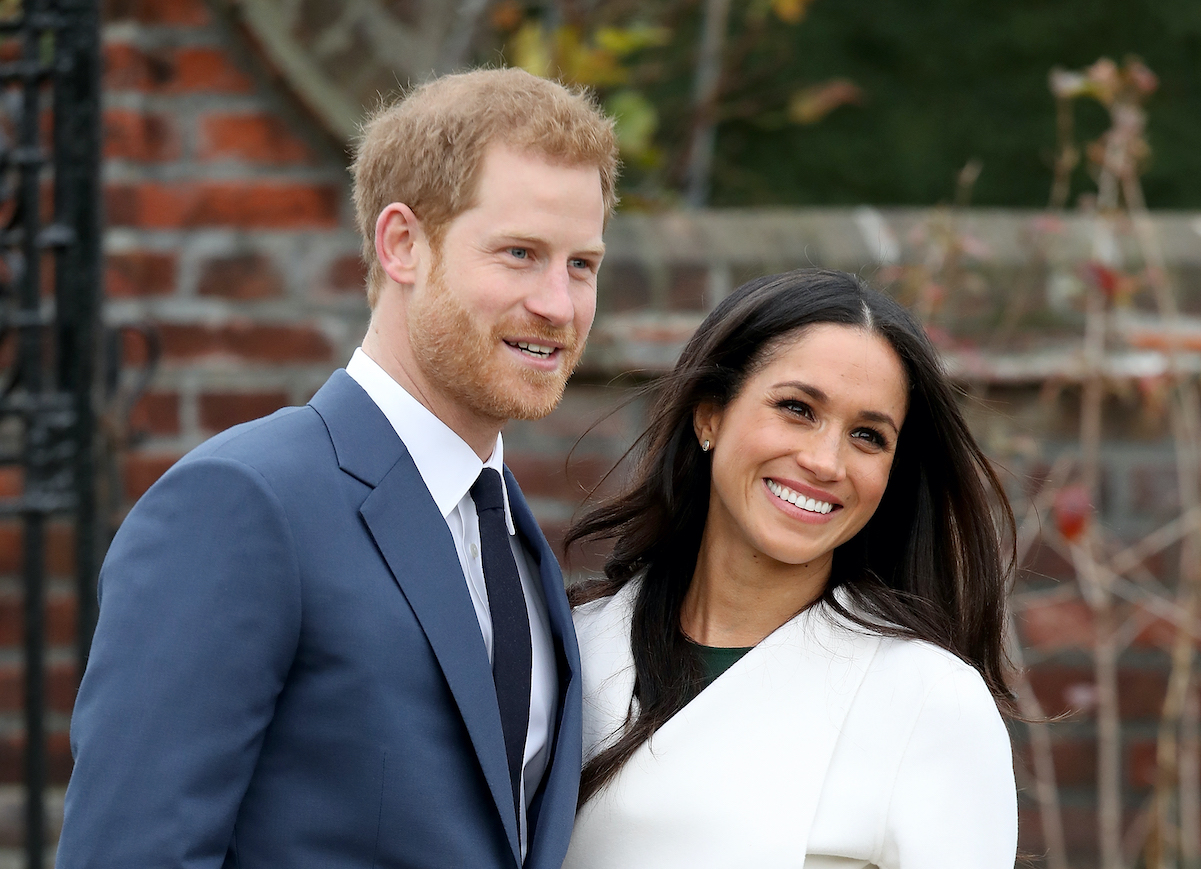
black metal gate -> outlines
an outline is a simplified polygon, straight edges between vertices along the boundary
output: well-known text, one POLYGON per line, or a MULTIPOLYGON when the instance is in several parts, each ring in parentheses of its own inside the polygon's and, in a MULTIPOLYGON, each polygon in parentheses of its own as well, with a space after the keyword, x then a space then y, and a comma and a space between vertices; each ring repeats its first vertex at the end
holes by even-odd
POLYGON ((21 467, 23 484, 20 496, 0 501, 0 515, 20 518, 23 528, 25 710, 26 854, 30 868, 43 866, 46 762, 44 670, 46 524, 50 517, 65 516, 74 520, 76 547, 79 673, 85 662, 95 620, 95 578, 102 544, 96 492, 98 455, 95 439, 101 284, 101 244, 99 192, 100 80, 98 3, 94 0, 0 0, 0 349, 7 375, 0 389, 0 464, 21 467))

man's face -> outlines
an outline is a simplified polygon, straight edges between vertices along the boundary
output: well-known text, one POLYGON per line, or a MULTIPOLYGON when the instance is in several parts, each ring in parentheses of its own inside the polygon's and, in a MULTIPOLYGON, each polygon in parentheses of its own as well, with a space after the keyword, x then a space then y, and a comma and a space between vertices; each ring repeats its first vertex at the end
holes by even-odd
POLYGON ((408 306, 408 339, 426 386, 459 412, 482 422, 540 418, 549 413, 560 400, 567 380, 579 359, 596 310, 596 276, 603 254, 602 234, 605 212, 598 169, 552 164, 541 157, 493 145, 484 156, 475 205, 450 222, 424 281, 418 281, 408 306))

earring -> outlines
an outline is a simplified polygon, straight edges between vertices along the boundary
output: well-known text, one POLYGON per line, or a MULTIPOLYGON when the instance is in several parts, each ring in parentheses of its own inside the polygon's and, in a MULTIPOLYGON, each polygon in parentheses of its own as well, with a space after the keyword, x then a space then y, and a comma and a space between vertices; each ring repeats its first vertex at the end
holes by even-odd
POLYGON ((703 452, 708 452, 711 448, 711 444, 710 440, 706 439, 701 443, 701 448, 703 452))

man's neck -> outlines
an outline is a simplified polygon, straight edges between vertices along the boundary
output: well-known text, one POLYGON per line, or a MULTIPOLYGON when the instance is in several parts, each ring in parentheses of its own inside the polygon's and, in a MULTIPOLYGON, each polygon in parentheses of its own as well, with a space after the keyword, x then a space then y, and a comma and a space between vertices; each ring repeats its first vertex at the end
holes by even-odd
POLYGON ((494 450, 498 436, 503 426, 503 421, 483 419, 462 407, 451 398, 429 384, 412 358, 390 350, 391 345, 381 339, 377 332, 369 330, 361 346, 362 351, 410 395, 424 406, 465 442, 485 463, 494 450))

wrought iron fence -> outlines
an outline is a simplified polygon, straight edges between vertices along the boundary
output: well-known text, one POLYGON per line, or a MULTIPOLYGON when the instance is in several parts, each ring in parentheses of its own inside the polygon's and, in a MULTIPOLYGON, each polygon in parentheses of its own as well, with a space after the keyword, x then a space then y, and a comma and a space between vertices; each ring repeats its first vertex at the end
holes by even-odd
POLYGON ((51 517, 68 516, 74 523, 78 605, 78 664, 82 673, 95 620, 95 576, 105 533, 98 511, 97 385, 100 362, 101 241, 99 189, 100 80, 98 3, 93 0, 0 0, 0 354, 6 374, 0 388, 0 465, 20 468, 21 494, 0 501, 0 516, 19 519, 23 527, 23 586, 24 600, 26 847, 28 867, 42 867, 45 842, 44 792, 46 783, 45 690, 45 646, 46 526, 51 517))

